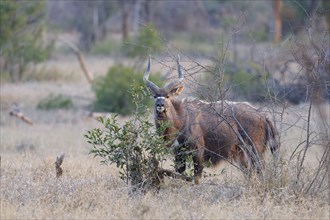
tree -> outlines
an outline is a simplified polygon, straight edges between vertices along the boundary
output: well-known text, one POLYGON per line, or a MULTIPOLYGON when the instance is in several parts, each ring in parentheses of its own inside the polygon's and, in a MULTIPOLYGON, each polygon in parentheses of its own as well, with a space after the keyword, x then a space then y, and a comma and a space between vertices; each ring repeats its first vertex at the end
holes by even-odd
POLYGON ((24 74, 28 69, 29 64, 43 61, 47 58, 52 48, 52 43, 47 44, 44 40, 45 16, 45 1, 29 1, 5 0, 0 2, 0 19, 1 23, 0 30, 0 57, 2 61, 1 68, 1 74, 9 74, 11 80, 14 81, 21 80, 24 74))
POLYGON ((122 37, 123 41, 126 41, 129 37, 129 20, 131 9, 131 5, 124 1, 121 3, 122 9, 122 37))
POLYGON ((80 40, 80 46, 87 51, 90 50, 94 43, 106 37, 107 26, 110 18, 116 10, 118 6, 116 1, 98 0, 93 1, 72 1, 73 6, 72 8, 72 12, 75 16, 73 18, 74 27, 79 31, 81 35, 80 40))
POLYGON ((282 11, 282 4, 281 0, 273 0, 273 9, 275 17, 275 29, 273 41, 275 43, 279 43, 281 39, 282 29, 282 15, 281 17, 282 11))

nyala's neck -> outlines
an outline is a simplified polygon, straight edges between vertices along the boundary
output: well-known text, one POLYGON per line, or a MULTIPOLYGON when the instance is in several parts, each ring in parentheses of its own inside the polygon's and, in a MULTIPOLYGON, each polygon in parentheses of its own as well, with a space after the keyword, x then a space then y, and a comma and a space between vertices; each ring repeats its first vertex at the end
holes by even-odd
MULTIPOLYGON (((171 105, 167 110, 166 115, 162 117, 155 117, 155 122, 157 129, 164 129, 163 133, 162 131, 162 136, 164 137, 166 141, 169 141, 175 139, 178 134, 178 131, 182 130, 185 123, 185 112, 184 107, 181 100, 171 100, 171 105)), ((157 114, 156 111, 155 114, 157 114)))

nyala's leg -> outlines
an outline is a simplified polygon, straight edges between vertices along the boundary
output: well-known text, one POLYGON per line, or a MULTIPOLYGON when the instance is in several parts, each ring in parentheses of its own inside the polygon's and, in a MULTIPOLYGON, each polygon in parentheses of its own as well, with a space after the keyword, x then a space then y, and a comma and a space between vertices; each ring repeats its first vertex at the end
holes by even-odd
POLYGON ((240 168, 243 173, 248 176, 250 176, 251 172, 252 162, 250 157, 245 148, 244 150, 244 146, 235 146, 235 151, 233 151, 233 158, 235 162, 240 168))
POLYGON ((175 158, 175 168, 176 172, 180 173, 181 174, 185 171, 186 167, 185 155, 176 155, 175 158))
POLYGON ((248 155, 250 159, 251 163, 250 172, 254 172, 259 175, 263 175, 264 165, 265 167, 263 155, 265 147, 261 144, 254 144, 256 145, 251 145, 249 149, 249 153, 248 155))
POLYGON ((175 168, 176 172, 180 173, 181 175, 186 169, 186 156, 187 158, 186 147, 184 146, 176 146, 174 153, 175 153, 175 168))
POLYGON ((203 151, 201 150, 197 150, 196 155, 193 156, 194 168, 195 185, 196 184, 200 184, 201 179, 204 166, 204 158, 203 151))

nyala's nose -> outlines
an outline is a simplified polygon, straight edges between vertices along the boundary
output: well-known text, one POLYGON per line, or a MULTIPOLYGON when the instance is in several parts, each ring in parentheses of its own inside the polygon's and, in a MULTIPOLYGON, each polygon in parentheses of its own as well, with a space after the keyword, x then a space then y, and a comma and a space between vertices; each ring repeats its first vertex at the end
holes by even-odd
POLYGON ((156 110, 161 113, 162 112, 166 111, 165 110, 165 107, 162 105, 157 105, 156 110))

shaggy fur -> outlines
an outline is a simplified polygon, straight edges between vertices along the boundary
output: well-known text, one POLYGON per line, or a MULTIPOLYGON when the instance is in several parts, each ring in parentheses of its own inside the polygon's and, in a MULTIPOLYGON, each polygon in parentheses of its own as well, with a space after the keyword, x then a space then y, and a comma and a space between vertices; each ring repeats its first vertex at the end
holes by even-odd
POLYGON ((220 161, 225 160, 236 163, 241 170, 248 173, 252 170, 260 171, 263 166, 263 157, 268 142, 272 153, 275 154, 279 147, 275 139, 276 131, 271 122, 253 106, 246 102, 232 102, 228 101, 208 102, 202 101, 195 98, 187 98, 180 100, 175 98, 183 89, 182 83, 183 79, 181 69, 180 58, 178 57, 177 61, 179 78, 160 88, 152 82, 148 80, 150 72, 150 57, 143 79, 146 85, 154 95, 155 101, 154 113, 155 115, 155 123, 158 129, 165 123, 167 128, 161 135, 170 143, 175 146, 175 160, 176 170, 181 173, 185 171, 185 160, 188 155, 193 155, 195 179, 197 185, 200 181, 203 169, 203 165, 205 161, 210 161, 213 165, 217 165, 220 161))
POLYGON ((261 170, 263 162, 263 156, 266 150, 268 141, 273 154, 279 149, 275 139, 276 131, 270 120, 260 113, 253 106, 248 103, 242 102, 234 102, 222 101, 213 103, 209 103, 195 99, 187 99, 179 100, 169 98, 172 96, 166 96, 169 97, 163 100, 166 111, 160 114, 155 108, 155 123, 158 128, 162 122, 166 122, 169 126, 162 135, 167 140, 177 140, 180 146, 176 153, 176 163, 177 171, 181 173, 185 171, 185 165, 184 161, 187 156, 183 151, 192 152, 195 165, 195 182, 199 183, 202 173, 204 161, 210 161, 213 165, 217 165, 220 161, 225 160, 236 163, 244 171, 249 171, 253 169, 261 170))

